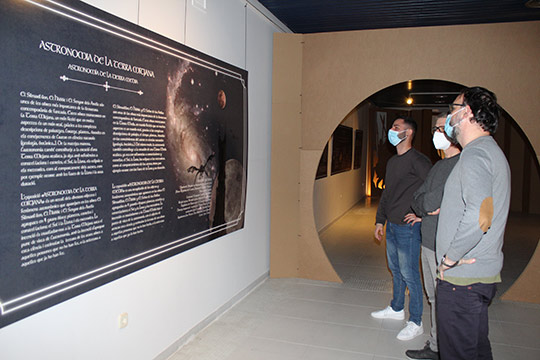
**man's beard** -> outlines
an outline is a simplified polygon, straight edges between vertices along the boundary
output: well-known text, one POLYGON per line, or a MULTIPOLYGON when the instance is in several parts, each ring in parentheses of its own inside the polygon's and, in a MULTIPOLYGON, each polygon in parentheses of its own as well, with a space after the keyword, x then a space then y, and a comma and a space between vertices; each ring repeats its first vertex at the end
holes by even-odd
POLYGON ((458 141, 458 136, 459 136, 461 132, 458 126, 455 126, 453 129, 452 134, 452 138, 451 136, 452 141, 456 143, 460 141, 458 141))

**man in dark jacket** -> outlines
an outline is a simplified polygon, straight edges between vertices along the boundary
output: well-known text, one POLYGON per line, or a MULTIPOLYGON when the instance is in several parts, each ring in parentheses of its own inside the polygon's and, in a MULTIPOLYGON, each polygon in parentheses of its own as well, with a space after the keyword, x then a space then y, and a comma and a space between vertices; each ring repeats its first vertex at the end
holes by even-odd
POLYGON ((421 319, 423 308, 423 296, 419 268, 419 262, 421 238, 419 223, 411 225, 404 222, 404 217, 411 212, 411 206, 414 192, 422 185, 431 167, 431 161, 424 155, 412 148, 412 142, 417 126, 415 121, 410 118, 397 118, 388 133, 388 141, 396 147, 397 153, 387 163, 385 182, 385 187, 378 208, 376 218, 375 238, 380 242, 383 235, 383 227, 386 222, 386 248, 388 265, 392 273, 393 285, 393 297, 390 305, 383 310, 371 312, 373 318, 403 320, 405 316, 404 312, 405 288, 409 289, 410 298, 409 305, 409 320, 406 325, 397 335, 398 340, 410 340, 422 334, 423 328, 421 319))

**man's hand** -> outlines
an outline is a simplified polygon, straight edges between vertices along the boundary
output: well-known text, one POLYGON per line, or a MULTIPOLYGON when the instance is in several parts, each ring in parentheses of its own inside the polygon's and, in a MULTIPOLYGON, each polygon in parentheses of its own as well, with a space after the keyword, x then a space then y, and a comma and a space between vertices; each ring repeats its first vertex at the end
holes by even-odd
POLYGON ((435 211, 429 212, 428 211, 428 215, 432 216, 437 215, 439 215, 440 211, 440 208, 436 209, 435 211))
POLYGON ((422 218, 421 217, 417 217, 416 214, 412 213, 408 213, 404 218, 404 222, 412 226, 413 225, 418 222, 422 222, 422 218))
POLYGON ((375 228, 374 235, 378 242, 379 240, 379 243, 382 239, 383 235, 383 224, 377 223, 375 228))
POLYGON ((457 263, 449 258, 445 257, 441 263, 438 268, 438 270, 441 280, 444 280, 444 271, 464 264, 471 264, 475 262, 476 260, 475 258, 467 259, 460 259, 457 263))

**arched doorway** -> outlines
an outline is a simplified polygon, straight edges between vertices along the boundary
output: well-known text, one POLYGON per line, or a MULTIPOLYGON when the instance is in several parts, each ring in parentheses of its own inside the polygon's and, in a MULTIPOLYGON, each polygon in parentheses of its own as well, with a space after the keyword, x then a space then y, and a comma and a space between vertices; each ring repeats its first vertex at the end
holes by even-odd
MULTIPOLYGON (((388 274, 380 274, 385 268, 384 252, 377 248, 372 233, 377 200, 383 189, 386 163, 395 151, 386 141, 386 133, 392 122, 398 116, 411 116, 418 122, 418 131, 413 147, 429 156, 434 163, 439 157, 431 142, 431 129, 437 116, 444 112, 464 86, 459 84, 440 80, 414 80, 393 85, 375 93, 355 107, 335 129, 326 146, 320 161, 314 186, 313 203, 315 223, 324 249, 334 268, 343 281, 364 286, 389 287, 388 274), (412 104, 405 103, 408 98, 412 99, 412 104)), ((526 136, 511 116, 503 110, 498 131, 494 137, 507 156, 512 172, 512 199, 504 249, 505 257, 500 295, 509 288, 525 268, 536 248, 540 224, 539 192, 533 190, 540 188, 540 170, 535 152, 526 136)))

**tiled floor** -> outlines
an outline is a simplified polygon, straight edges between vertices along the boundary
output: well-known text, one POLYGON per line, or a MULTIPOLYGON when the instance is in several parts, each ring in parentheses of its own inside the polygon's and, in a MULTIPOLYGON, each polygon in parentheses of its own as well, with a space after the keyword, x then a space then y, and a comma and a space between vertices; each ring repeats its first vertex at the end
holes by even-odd
MULTIPOLYGON (((407 349, 423 347, 429 332, 429 308, 426 301, 424 305, 424 335, 407 342, 397 340, 396 335, 403 326, 405 321, 373 319, 370 312, 388 305, 391 297, 390 275, 386 267, 384 243, 378 245, 372 237, 374 208, 362 204, 352 209, 339 220, 326 229, 321 235, 321 240, 331 260, 345 283, 341 284, 298 279, 268 279, 235 306, 202 331, 168 360, 287 360, 300 359, 363 360, 406 359, 404 353, 407 349)), ((502 302, 497 298, 490 307, 490 335, 495 360, 540 359, 540 305, 502 302)), ((520 267, 529 254, 515 255, 518 260, 507 262, 516 267, 520 267)), ((524 222, 520 220, 519 225, 521 230, 524 222)), ((511 248, 509 252, 520 252, 511 248)), ((518 273, 515 269, 508 274, 518 273)))

